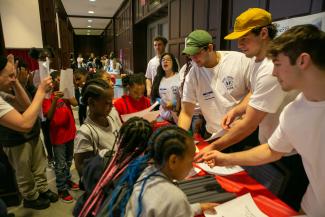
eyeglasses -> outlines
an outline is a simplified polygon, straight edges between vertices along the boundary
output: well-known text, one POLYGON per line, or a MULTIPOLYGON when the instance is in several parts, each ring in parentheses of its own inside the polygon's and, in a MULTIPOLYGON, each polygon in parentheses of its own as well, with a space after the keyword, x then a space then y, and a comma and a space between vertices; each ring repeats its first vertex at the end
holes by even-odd
POLYGON ((173 60, 170 58, 164 58, 160 61, 164 62, 167 61, 167 62, 171 62, 173 60))

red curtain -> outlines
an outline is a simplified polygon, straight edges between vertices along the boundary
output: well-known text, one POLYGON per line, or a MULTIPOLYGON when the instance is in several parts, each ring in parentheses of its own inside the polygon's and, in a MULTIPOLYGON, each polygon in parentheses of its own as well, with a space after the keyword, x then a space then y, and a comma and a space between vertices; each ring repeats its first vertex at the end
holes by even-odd
POLYGON ((28 66, 31 72, 32 71, 38 68, 38 62, 30 57, 29 57, 28 53, 30 49, 6 49, 6 55, 11 54, 12 54, 16 57, 20 57, 25 61, 28 66))

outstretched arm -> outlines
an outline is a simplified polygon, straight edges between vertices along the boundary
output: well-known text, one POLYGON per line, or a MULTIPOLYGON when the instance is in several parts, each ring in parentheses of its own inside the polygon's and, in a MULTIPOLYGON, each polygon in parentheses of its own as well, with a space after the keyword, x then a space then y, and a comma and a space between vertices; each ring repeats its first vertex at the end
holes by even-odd
POLYGON ((191 125, 192 117, 194 112, 195 104, 187 102, 182 102, 181 111, 178 120, 178 126, 186 130, 190 130, 189 129, 191 125))
POLYGON ((270 148, 268 144, 263 144, 256 147, 246 151, 231 153, 228 154, 217 151, 216 150, 205 153, 199 161, 204 161, 208 163, 208 165, 212 167, 217 165, 220 166, 231 166, 235 165, 246 166, 254 166, 264 164, 278 160, 282 157, 285 153, 275 151, 270 148))

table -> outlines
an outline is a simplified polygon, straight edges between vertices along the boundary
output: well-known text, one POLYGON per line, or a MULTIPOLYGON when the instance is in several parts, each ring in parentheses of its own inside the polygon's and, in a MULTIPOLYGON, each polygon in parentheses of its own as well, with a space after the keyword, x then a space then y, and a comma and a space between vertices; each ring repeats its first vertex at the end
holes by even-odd
MULTIPOLYGON (((238 196, 245 195, 243 194, 250 193, 253 199, 257 206, 262 212, 271 217, 286 217, 291 216, 298 215, 298 213, 278 198, 264 186, 251 177, 250 177, 248 173, 244 171, 231 175, 225 176, 214 176, 218 182, 226 191, 235 193, 238 196)), ((202 141, 197 145, 200 150, 209 143, 202 141)), ((207 175, 207 173, 203 170, 197 175, 202 176, 207 175)))

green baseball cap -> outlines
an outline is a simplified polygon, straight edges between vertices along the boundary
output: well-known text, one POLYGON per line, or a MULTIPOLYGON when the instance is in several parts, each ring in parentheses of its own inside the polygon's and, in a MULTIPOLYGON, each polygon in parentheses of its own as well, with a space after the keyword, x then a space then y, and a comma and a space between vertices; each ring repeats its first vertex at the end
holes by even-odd
POLYGON ((190 55, 194 55, 198 53, 201 49, 209 44, 213 43, 212 38, 212 37, 207 31, 203 30, 196 30, 192 32, 191 32, 186 39, 185 43, 185 47, 182 53, 185 54, 190 55))

